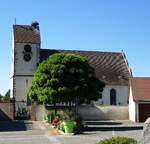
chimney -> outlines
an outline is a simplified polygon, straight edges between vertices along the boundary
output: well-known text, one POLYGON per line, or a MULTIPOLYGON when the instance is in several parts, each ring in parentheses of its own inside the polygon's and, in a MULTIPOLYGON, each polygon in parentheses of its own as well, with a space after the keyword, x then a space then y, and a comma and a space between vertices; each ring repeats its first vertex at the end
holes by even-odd
POLYGON ((37 30, 39 31, 39 23, 37 21, 33 21, 35 22, 32 22, 31 27, 32 27, 37 30))

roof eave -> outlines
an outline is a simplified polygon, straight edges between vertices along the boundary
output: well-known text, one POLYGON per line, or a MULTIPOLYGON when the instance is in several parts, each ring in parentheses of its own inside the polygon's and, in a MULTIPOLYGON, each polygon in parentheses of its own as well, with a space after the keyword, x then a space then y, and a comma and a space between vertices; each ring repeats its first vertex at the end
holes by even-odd
POLYGON ((142 103, 147 102, 145 103, 150 103, 150 100, 135 100, 135 99, 133 100, 137 103, 142 103))

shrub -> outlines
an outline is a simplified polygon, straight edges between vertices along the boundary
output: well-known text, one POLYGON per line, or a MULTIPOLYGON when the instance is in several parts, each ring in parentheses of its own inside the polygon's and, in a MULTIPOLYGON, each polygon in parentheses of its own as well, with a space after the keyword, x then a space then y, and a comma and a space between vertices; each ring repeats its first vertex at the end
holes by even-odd
POLYGON ((63 114, 63 118, 62 116, 63 121, 75 121, 76 119, 75 120, 76 116, 75 113, 74 113, 71 111, 67 111, 69 110, 65 111, 63 114))
POLYGON ((53 111, 49 111, 45 116, 44 119, 49 123, 51 123, 55 116, 55 113, 53 111))
POLYGON ((137 144, 137 141, 132 138, 118 136, 117 137, 113 137, 108 139, 105 139, 97 143, 98 144, 137 144))

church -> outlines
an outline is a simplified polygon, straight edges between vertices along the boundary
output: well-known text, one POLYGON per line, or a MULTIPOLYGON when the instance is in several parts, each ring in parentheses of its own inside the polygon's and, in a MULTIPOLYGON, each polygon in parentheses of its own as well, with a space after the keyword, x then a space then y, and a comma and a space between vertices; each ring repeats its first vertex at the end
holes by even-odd
POLYGON ((11 98, 14 98, 16 102, 23 102, 27 103, 27 94, 33 78, 34 74, 38 67, 38 64, 47 58, 51 55, 55 53, 61 53, 59 52, 78 54, 87 58, 90 64, 95 70, 97 78, 106 83, 106 85, 103 91, 101 98, 95 103, 99 105, 128 105, 128 88, 129 80, 132 76, 131 68, 130 69, 125 55, 123 51, 119 52, 114 52, 92 51, 87 51, 69 50, 47 49, 41 48, 41 41, 39 23, 34 21, 31 25, 16 25, 18 24, 13 25, 12 38, 12 62, 11 85, 11 98))

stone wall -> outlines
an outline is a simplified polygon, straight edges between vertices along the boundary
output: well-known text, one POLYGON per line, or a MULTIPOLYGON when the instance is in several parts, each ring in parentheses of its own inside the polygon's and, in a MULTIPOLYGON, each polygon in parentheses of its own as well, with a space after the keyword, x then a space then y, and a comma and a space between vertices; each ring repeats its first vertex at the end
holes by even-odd
POLYGON ((2 102, 4 103, 0 103, 0 121, 9 120, 13 120, 14 116, 14 108, 13 103, 7 102, 2 102))
POLYGON ((42 105, 35 105, 37 104, 31 106, 31 113, 30 111, 31 116, 31 120, 36 121, 43 121, 44 119, 45 114, 46 116, 46 110, 44 106, 42 105))
MULTIPOLYGON (((127 120, 129 119, 128 106, 93 106, 87 105, 89 106, 85 105, 87 106, 81 106, 78 108, 78 112, 83 119, 86 120, 127 120)), ((47 111, 44 106, 40 105, 33 105, 31 109, 31 118, 32 120, 36 120, 40 121, 44 119, 44 115, 45 116, 47 111)))
POLYGON ((86 120, 127 120, 129 119, 128 106, 80 106, 80 109, 79 107, 78 112, 83 119, 86 120))

